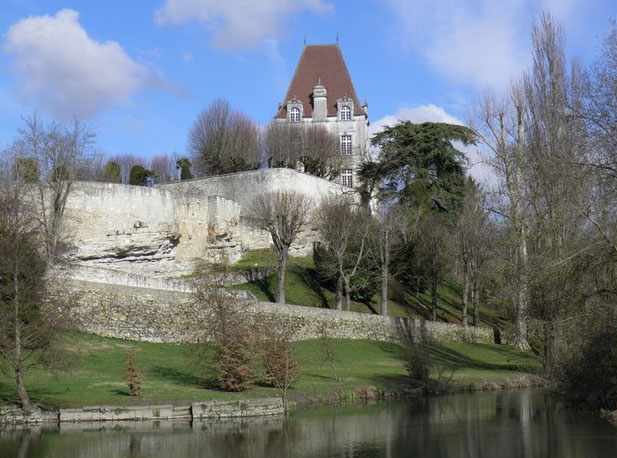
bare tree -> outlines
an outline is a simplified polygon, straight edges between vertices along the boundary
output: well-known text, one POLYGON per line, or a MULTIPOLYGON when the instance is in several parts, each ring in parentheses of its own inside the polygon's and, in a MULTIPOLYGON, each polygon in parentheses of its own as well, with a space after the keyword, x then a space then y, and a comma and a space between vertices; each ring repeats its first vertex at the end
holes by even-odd
MULTIPOLYGON (((350 310, 352 286, 352 280, 359 270, 362 262, 366 261, 369 242, 370 225, 370 215, 358 206, 348 196, 337 196, 324 199, 317 212, 317 218, 319 222, 321 240, 332 253, 334 260, 334 267, 337 277, 337 290, 342 287, 346 310, 350 310)), ((342 304, 337 300, 337 309, 341 310, 342 304)), ((337 291, 337 297, 342 296, 337 291)))
POLYGON ((280 123, 273 121, 265 129, 263 140, 263 146, 267 159, 268 166, 272 168, 280 167, 297 168, 298 157, 302 146, 303 137, 301 125, 289 123, 280 123))
POLYGON ((527 215, 525 209, 523 176, 527 149, 525 134, 526 123, 524 118, 525 102, 521 86, 514 84, 508 97, 498 100, 494 94, 486 92, 481 100, 476 129, 477 134, 482 141, 492 152, 492 157, 489 163, 501 182, 499 191, 502 197, 501 203, 504 208, 492 209, 508 220, 510 230, 512 247, 512 263, 515 267, 515 346, 520 349, 528 349, 527 334, 527 326, 529 302, 529 261, 528 248, 529 228, 527 215))
POLYGON ((488 222, 483 206, 483 196, 479 187, 470 177, 466 185, 466 191, 461 210, 457 223, 454 236, 461 270, 460 275, 462 282, 462 309, 461 320, 463 325, 467 326, 468 322, 467 315, 470 296, 473 307, 473 322, 476 327, 479 319, 479 300, 482 269, 486 259, 486 249, 488 226, 488 222))
POLYGON ((306 125, 302 124, 280 123, 273 121, 267 128, 265 133, 264 146, 270 167, 280 167, 299 168, 307 173, 327 179, 333 179, 339 175, 342 161, 339 140, 336 134, 330 132, 323 126, 311 124, 306 125))
POLYGON ((25 374, 33 367, 49 358, 46 354, 53 348, 55 332, 68 317, 66 306, 62 301, 51 301, 49 294, 50 290, 46 277, 47 261, 44 255, 45 249, 39 226, 34 216, 36 208, 31 199, 26 198, 25 184, 0 179, 0 367, 6 374, 14 379, 23 410, 28 416, 33 409, 24 381, 25 374))
POLYGON ((382 206, 373 219, 373 227, 369 234, 371 244, 371 248, 368 253, 375 263, 379 268, 380 281, 381 285, 380 292, 380 308, 382 316, 388 315, 388 285, 391 278, 390 269, 393 254, 396 248, 400 246, 397 242, 401 234, 405 219, 401 214, 398 207, 394 206, 382 206))
POLYGON ((277 191, 263 194, 254 199, 248 210, 248 216, 253 225, 268 232, 271 237, 274 249, 278 258, 278 303, 285 304, 285 280, 286 266, 289 250, 303 226, 306 222, 312 201, 307 197, 294 191, 277 191))
POLYGON ((421 221, 419 225, 418 248, 419 253, 418 258, 424 265, 429 278, 431 290, 431 320, 437 321, 437 289, 446 271, 448 250, 446 243, 450 235, 447 221, 448 215, 433 212, 426 215, 421 221))
POLYGON ((162 184, 172 181, 175 174, 175 163, 168 154, 160 154, 153 156, 150 160, 150 170, 155 174, 156 182, 162 184))
POLYGON ((591 169, 593 182, 593 197, 590 201, 586 212, 586 216, 610 251, 617 255, 617 203, 614 198, 617 193, 617 93, 615 89, 617 85, 617 23, 614 23, 612 30, 604 40, 600 56, 595 61, 591 70, 591 81, 589 85, 587 100, 583 113, 589 125, 592 144, 591 153, 587 163, 580 164, 586 169, 591 169))
POLYGON ((52 267, 59 258, 61 249, 66 233, 65 211, 67 199, 72 192, 74 183, 83 169, 88 167, 95 135, 88 127, 76 119, 69 125, 61 125, 55 122, 45 123, 36 116, 33 115, 24 119, 24 126, 18 130, 18 138, 11 144, 10 153, 15 157, 31 157, 37 160, 41 178, 36 187, 28 189, 35 192, 32 198, 40 208, 36 215, 44 236, 48 267, 52 267))
POLYGON ((202 175, 216 175, 258 169, 261 163, 259 136, 257 126, 248 116, 241 112, 232 109, 227 101, 223 99, 217 99, 206 109, 199 114, 189 133, 188 140, 188 149, 192 156, 192 161, 202 175))
POLYGON ((133 166, 138 165, 142 165, 144 161, 143 158, 130 153, 125 153, 121 154, 115 155, 109 159, 119 165, 121 170, 121 176, 123 184, 128 184, 130 180, 130 172, 133 166))

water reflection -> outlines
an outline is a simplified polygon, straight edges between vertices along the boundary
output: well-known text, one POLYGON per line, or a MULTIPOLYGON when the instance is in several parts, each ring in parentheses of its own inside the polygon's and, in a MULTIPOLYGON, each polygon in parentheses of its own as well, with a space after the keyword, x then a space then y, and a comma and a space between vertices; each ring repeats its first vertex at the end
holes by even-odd
POLYGON ((0 430, 0 456, 33 457, 106 457, 286 457, 505 457, 550 457, 577 458, 617 456, 617 429, 597 417, 572 413, 543 391, 521 391, 467 394, 400 402, 383 403, 367 406, 347 406, 313 409, 296 413, 289 418, 269 418, 250 421, 201 422, 144 422, 109 424, 63 424, 59 429, 0 430))

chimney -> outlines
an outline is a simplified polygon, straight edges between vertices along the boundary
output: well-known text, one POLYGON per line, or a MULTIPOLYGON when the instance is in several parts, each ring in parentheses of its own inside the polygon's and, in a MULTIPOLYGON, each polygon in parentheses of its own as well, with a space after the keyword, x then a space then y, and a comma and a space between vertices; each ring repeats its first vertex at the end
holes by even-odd
POLYGON ((327 121, 327 92, 326 87, 321 84, 321 78, 318 82, 314 87, 313 94, 313 121, 327 121))

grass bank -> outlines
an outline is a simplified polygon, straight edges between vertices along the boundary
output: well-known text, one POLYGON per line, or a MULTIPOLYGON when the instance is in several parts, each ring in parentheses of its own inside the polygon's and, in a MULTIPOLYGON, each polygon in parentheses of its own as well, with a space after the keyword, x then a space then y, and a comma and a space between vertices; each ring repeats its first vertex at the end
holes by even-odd
MULTIPOLYGON (((66 344, 74 364, 70 371, 54 373, 38 368, 27 374, 26 385, 34 402, 49 407, 75 407, 100 404, 127 405, 131 404, 214 399, 229 399, 277 396, 276 391, 257 382, 250 385, 249 390, 241 393, 229 393, 218 390, 213 371, 196 363, 194 346, 178 344, 160 344, 105 338, 83 333, 72 332, 67 335, 66 344), (145 370, 140 398, 130 398, 125 382, 125 349, 134 349, 138 366, 145 370)), ((335 381, 330 365, 323 360, 321 341, 304 341, 293 344, 302 375, 289 392, 291 396, 307 400, 328 399, 367 387, 374 387, 380 390, 393 391, 407 382, 403 359, 404 348, 398 344, 370 341, 333 340, 332 344, 338 357, 336 364, 340 382, 335 381)), ((522 353, 509 347, 489 344, 449 343, 436 346, 432 352, 436 364, 433 375, 444 374, 448 375, 455 369, 452 383, 462 385, 496 383, 538 371, 541 366, 540 360, 530 353, 522 353)), ((13 381, 0 375, 0 398, 4 404, 18 402, 13 381)))
MULTIPOLYGON (((291 304, 318 307, 335 308, 335 292, 323 287, 319 281, 312 257, 297 257, 289 256, 286 278, 286 301, 291 304)), ((235 286, 232 288, 250 291, 260 300, 275 302, 278 283, 276 271, 277 261, 275 254, 270 250, 257 250, 246 253, 244 257, 232 266, 239 271, 254 269, 265 269, 269 274, 254 281, 235 286)), ((388 311, 391 316, 427 318, 431 315, 431 294, 427 291, 418 293, 408 290, 402 285, 392 282, 388 311)), ((438 286, 437 295, 438 321, 461 324, 461 288, 455 282, 445 280, 438 286)), ((487 306, 486 299, 480 306, 480 325, 490 327, 503 327, 504 322, 495 308, 487 306)), ((369 313, 380 313, 380 297, 376 294, 369 303, 352 302, 351 307, 353 311, 369 313)), ((467 319, 473 320, 470 314, 467 319)), ((470 308, 468 313, 472 313, 470 308)))

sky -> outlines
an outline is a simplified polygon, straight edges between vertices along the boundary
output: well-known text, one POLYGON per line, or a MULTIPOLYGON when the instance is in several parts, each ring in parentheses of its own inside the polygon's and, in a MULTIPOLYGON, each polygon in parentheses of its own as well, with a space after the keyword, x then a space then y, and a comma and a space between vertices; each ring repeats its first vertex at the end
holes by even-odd
MULTIPOLYGON (((128 152, 146 158, 162 153, 186 153, 187 134, 198 113, 221 96, 261 125, 269 123, 283 99, 304 45, 336 43, 337 38, 360 100, 368 100, 371 133, 400 119, 462 123, 485 87, 501 90, 530 65, 530 31, 532 22, 543 12, 550 12, 565 29, 567 53, 585 64, 591 63, 617 14, 617 2, 610 0, 231 0, 74 1, 34 0, 0 0, 0 149, 9 145, 26 116, 34 113, 61 122, 76 117, 87 122, 97 133, 97 149, 109 156, 128 152)), ((471 150, 471 164, 481 176, 481 166, 471 150)))

